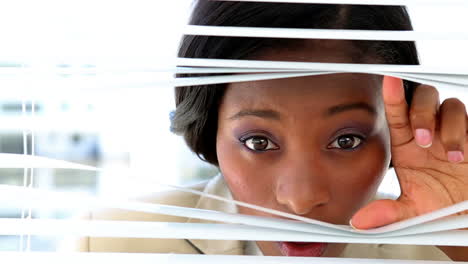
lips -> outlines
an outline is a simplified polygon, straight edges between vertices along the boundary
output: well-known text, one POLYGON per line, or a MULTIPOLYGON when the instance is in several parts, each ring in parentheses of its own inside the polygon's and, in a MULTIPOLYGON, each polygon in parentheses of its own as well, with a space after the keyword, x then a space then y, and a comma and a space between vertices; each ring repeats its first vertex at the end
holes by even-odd
POLYGON ((328 245, 327 243, 313 243, 291 242, 279 242, 278 245, 280 250, 282 254, 286 256, 315 257, 319 257, 323 255, 328 245))

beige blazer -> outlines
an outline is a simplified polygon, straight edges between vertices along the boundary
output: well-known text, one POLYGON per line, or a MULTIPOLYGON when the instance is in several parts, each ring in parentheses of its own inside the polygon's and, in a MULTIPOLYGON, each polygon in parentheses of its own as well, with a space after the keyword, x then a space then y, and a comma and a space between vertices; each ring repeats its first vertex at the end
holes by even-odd
MULTIPOLYGON (((168 253, 191 254, 222 254, 245 255, 247 243, 243 241, 229 241, 174 239, 152 239, 130 238, 95 238, 86 237, 74 241, 66 245, 62 245, 62 249, 95 252, 117 252, 140 253, 168 253)), ((413 246, 370 244, 348 244, 341 257, 354 258, 408 259, 415 260, 451 260, 435 246, 413 246)), ((177 191, 170 191, 161 193, 142 199, 142 201, 163 204, 236 213, 238 209, 233 205, 198 196, 194 194, 177 191)), ((104 210, 88 214, 86 218, 98 220, 147 221, 194 223, 209 223, 209 221, 162 215, 116 210, 104 210)), ((231 198, 230 192, 222 176, 218 175, 212 179, 192 187, 193 189, 224 197, 231 198)))

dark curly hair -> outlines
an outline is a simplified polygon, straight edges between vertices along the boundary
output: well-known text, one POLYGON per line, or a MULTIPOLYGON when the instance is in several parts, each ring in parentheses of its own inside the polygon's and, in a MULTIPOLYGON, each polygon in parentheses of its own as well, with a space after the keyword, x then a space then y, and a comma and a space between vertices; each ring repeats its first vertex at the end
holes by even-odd
MULTIPOLYGON (((341 5, 319 4, 262 3, 200 0, 194 4, 190 24, 201 25, 252 27, 346 29, 375 30, 413 30, 406 8, 399 6, 341 5)), ((176 109, 171 115, 171 127, 172 131, 183 136, 190 149, 202 159, 214 165, 218 165, 216 149, 216 142, 218 110, 227 86, 226 84, 217 84, 175 88, 176 109)), ((285 39, 220 37, 185 35, 182 40, 179 50, 179 57, 194 58, 242 59, 255 58, 255 54, 267 48, 278 48, 296 45, 305 40, 297 39, 285 39)), ((365 58, 371 58, 378 63, 415 65, 419 64, 415 42, 391 41, 351 41, 350 50, 357 51, 365 56, 357 58, 352 58, 355 63, 369 63, 365 58)), ((405 90, 408 103, 410 103, 414 88, 417 84, 405 81, 405 90)))

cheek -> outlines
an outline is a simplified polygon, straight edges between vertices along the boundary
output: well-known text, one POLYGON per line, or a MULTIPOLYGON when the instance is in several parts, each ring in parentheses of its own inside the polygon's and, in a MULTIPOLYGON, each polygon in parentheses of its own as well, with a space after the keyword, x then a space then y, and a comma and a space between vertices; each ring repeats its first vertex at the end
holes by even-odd
POLYGON ((374 143, 367 146, 367 149, 364 151, 353 160, 349 160, 343 163, 343 167, 338 174, 334 174, 339 177, 334 181, 341 184, 334 184, 333 193, 333 197, 339 201, 342 212, 347 212, 347 218, 350 218, 355 212, 361 208, 373 198, 382 180, 388 169, 390 158, 390 151, 388 147, 386 135, 376 136, 374 143))
POLYGON ((260 186, 266 186, 260 181, 264 181, 261 176, 263 169, 253 166, 254 160, 246 155, 245 151, 241 151, 242 145, 239 143, 229 139, 218 136, 217 143, 217 152, 220 169, 232 193, 233 197, 237 200, 255 204, 261 204, 261 201, 265 198, 268 193, 266 189, 263 190, 256 187, 260 186))

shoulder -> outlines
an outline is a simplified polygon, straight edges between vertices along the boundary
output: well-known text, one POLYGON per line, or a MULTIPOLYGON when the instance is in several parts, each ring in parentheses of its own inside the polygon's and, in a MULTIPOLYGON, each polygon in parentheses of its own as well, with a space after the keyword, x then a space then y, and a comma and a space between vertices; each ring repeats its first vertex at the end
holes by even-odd
MULTIPOLYGON (((147 213, 130 211, 115 209, 105 209, 107 210, 102 210, 91 212, 89 218, 96 220, 109 220, 132 221, 152 221, 175 222, 186 222, 187 218, 172 216, 147 213)), ((199 200, 200 196, 190 193, 174 190, 169 190, 155 193, 145 196, 137 198, 138 201, 148 203, 169 205, 185 207, 195 207, 199 200)), ((188 187, 188 188, 199 191, 203 191, 208 183, 210 181, 206 181, 188 187)))
MULTIPOLYGON (((111 238, 89 237, 83 237, 81 238, 69 239, 61 244, 61 250, 70 251, 107 252, 147 253, 179 253, 196 254, 200 252, 187 240, 181 239, 160 239, 126 238, 111 238)), ((80 215, 79 219, 90 220, 132 221, 165 222, 187 222, 189 219, 182 217, 155 214, 114 209, 104 209, 85 213, 80 215)), ((200 199, 199 195, 173 190, 155 193, 136 199, 142 202, 179 206, 184 207, 195 207, 200 199)), ((209 182, 209 180, 201 183, 189 186, 190 189, 201 191, 205 189, 209 182)))

